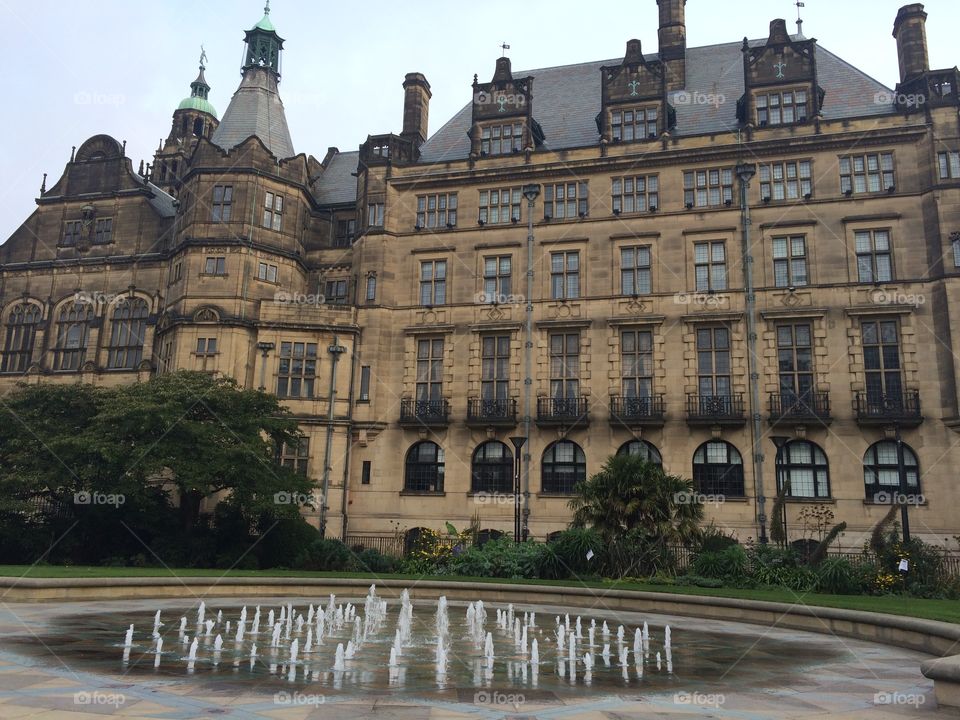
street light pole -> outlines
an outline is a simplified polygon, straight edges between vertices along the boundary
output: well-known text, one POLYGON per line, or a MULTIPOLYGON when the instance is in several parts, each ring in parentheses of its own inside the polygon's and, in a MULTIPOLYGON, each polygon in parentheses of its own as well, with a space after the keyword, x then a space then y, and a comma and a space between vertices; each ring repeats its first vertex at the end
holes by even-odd
POLYGON ((750 235, 751 219, 748 194, 750 180, 756 175, 756 165, 752 163, 737 163, 736 173, 740 181, 740 199, 742 234, 742 259, 744 271, 744 286, 748 355, 748 376, 751 423, 751 447, 756 497, 756 510, 760 544, 766 544, 768 540, 766 527, 765 498, 763 486, 763 454, 759 444, 762 434, 759 389, 759 366, 757 348, 757 338, 756 299, 753 281, 753 259, 750 235))
POLYGON ((520 506, 521 488, 521 450, 525 443, 527 438, 523 436, 512 436, 510 439, 515 451, 514 456, 514 535, 515 543, 521 542, 521 510, 520 506))
MULTIPOLYGON (((330 467, 330 459, 332 448, 334 413, 335 409, 337 368, 340 355, 346 352, 347 348, 339 344, 338 337, 334 335, 331 345, 327 348, 332 357, 328 406, 322 489, 319 529, 321 537, 325 537, 327 521, 330 467)), ((346 492, 345 486, 342 492, 346 492)))
MULTIPOLYGON (((521 531, 519 517, 519 499, 515 500, 518 513, 516 535, 518 543, 521 536, 527 536, 530 511, 528 503, 530 486, 531 445, 532 401, 533 379, 532 375, 533 331, 534 248, 534 230, 533 219, 535 202, 541 191, 540 184, 529 183, 523 186, 522 191, 527 201, 528 228, 527 239, 524 362, 524 435, 527 449, 524 455, 523 491, 524 501, 523 515, 526 532, 521 531)), ((520 446, 516 448, 519 455, 520 446)), ((519 496, 519 483, 517 488, 519 496)))
POLYGON ((905 469, 903 443, 899 423, 895 427, 895 436, 897 447, 898 480, 899 492, 899 496, 895 500, 900 503, 901 511, 901 519, 903 542, 907 544, 911 540, 908 513, 907 490, 905 473, 905 469))

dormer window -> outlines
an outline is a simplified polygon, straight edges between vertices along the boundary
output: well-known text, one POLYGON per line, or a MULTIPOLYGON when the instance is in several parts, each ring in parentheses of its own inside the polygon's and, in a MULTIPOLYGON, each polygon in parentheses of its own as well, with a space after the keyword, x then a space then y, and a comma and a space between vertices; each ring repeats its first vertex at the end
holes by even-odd
POLYGON ((95 227, 94 244, 107 244, 112 242, 112 218, 101 218, 96 220, 95 227))
POLYGON ((71 247, 76 245, 82 233, 82 221, 67 221, 64 225, 64 231, 63 235, 62 246, 67 247, 71 247))
POLYGON ((523 123, 510 123, 508 124, 499 124, 483 127, 481 131, 481 155, 505 155, 521 151, 523 144, 523 123))
POLYGON ((650 139, 658 137, 658 119, 659 115, 657 107, 647 107, 645 108, 633 108, 621 110, 616 110, 611 113, 611 122, 612 138, 614 142, 650 139))
POLYGON ((757 124, 761 127, 799 123, 808 121, 808 94, 806 90, 792 90, 763 93, 757 93, 756 98, 756 104, 757 124))

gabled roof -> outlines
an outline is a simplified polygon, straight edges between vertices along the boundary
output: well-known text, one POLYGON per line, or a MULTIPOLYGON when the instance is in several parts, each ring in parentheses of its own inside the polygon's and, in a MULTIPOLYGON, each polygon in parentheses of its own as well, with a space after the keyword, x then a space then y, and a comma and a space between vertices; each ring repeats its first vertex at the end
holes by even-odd
MULTIPOLYGON (((622 58, 513 73, 518 77, 534 76, 533 116, 542 126, 545 136, 544 148, 554 150, 598 145, 599 137, 595 120, 601 105, 601 66, 620 65, 622 58)), ((738 126, 736 105, 744 90, 742 41, 687 49, 686 61, 686 91, 716 98, 714 103, 683 103, 679 93, 671 93, 670 100, 677 113, 677 127, 671 133, 676 137, 735 131, 738 126)), ((889 89, 818 45, 816 51, 818 82, 826 94, 823 109, 824 118, 831 119, 890 114, 895 111, 889 89), (884 103, 874 102, 878 93, 884 94, 884 103)), ((471 104, 467 104, 422 146, 420 162, 443 162, 466 159, 470 151, 470 141, 467 136, 472 116, 471 104)), ((762 46, 767 42, 763 39, 751 41, 750 46, 762 46)), ((653 54, 644 56, 651 61, 659 56, 653 54)))
POLYGON ((211 139, 213 143, 228 151, 251 136, 257 136, 278 159, 292 158, 295 154, 282 102, 278 93, 277 78, 269 68, 249 67, 244 72, 241 82, 211 139))
POLYGON ((314 193, 318 203, 323 204, 333 204, 352 203, 356 202, 357 190, 357 181, 353 174, 357 171, 359 156, 358 151, 334 154, 322 173, 314 183, 314 193))

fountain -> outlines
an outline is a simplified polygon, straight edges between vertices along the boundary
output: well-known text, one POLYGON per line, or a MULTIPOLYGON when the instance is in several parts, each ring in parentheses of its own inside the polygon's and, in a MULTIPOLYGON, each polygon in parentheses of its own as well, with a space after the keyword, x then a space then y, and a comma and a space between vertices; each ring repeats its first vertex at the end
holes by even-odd
POLYGON ((294 639, 291 644, 290 647, 289 661, 291 665, 297 662, 298 653, 299 647, 299 639, 294 639))
POLYGON ((159 629, 162 624, 160 619, 161 615, 161 611, 157 610, 154 618, 154 622, 152 634, 155 636, 159 635, 159 629))
POLYGON ((154 666, 155 668, 159 667, 160 663, 163 644, 163 639, 158 634, 155 652, 154 666))
MULTIPOLYGON (((530 660, 531 666, 535 668, 538 666, 540 661, 539 654, 538 642, 536 638, 534 638, 531 643, 530 660)), ((492 642, 491 647, 490 655, 492 656, 492 642)))
POLYGON ((282 624, 278 621, 273 627, 273 632, 271 640, 271 647, 278 647, 280 643, 280 637, 282 630, 282 624))
POLYGON ((397 651, 395 647, 392 647, 390 651, 388 665, 391 669, 397 667, 397 651))
POLYGON ((352 640, 348 640, 345 651, 344 655, 345 659, 352 660, 354 657, 357 649, 352 640))
POLYGON ((130 648, 132 645, 132 639, 134 630, 134 626, 132 623, 127 630, 125 635, 124 644, 124 648, 130 648))
POLYGON ((313 628, 309 627, 307 631, 307 635, 304 647, 304 654, 310 653, 312 650, 313 628))
POLYGON ((188 660, 191 664, 195 662, 197 657, 198 645, 199 645, 197 637, 194 637, 189 649, 188 660))
POLYGON ((202 600, 198 609, 196 625, 198 626, 202 626, 204 622, 205 610, 205 604, 202 600))
POLYGON ((235 638, 235 642, 242 643, 245 631, 245 620, 242 616, 241 619, 238 621, 235 638))
POLYGON ((185 634, 187 619, 184 615, 180 620, 179 631, 179 635, 185 634))
POLYGON ((334 671, 341 671, 345 670, 344 659, 345 652, 344 651, 344 647, 342 643, 338 643, 335 654, 335 660, 333 668, 334 671))

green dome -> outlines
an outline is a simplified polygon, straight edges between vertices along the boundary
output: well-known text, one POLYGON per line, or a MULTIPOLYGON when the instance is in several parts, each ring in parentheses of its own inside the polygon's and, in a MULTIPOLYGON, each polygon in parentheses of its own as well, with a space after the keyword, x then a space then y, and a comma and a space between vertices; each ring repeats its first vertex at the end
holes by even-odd
POLYGON ((270 9, 266 8, 266 12, 264 16, 254 27, 254 29, 260 29, 262 30, 276 32, 275 27, 269 17, 269 10, 270 9))
POLYGON ((217 118, 217 113, 215 109, 209 101, 200 97, 187 97, 178 105, 178 110, 195 110, 208 113, 214 117, 217 118))

